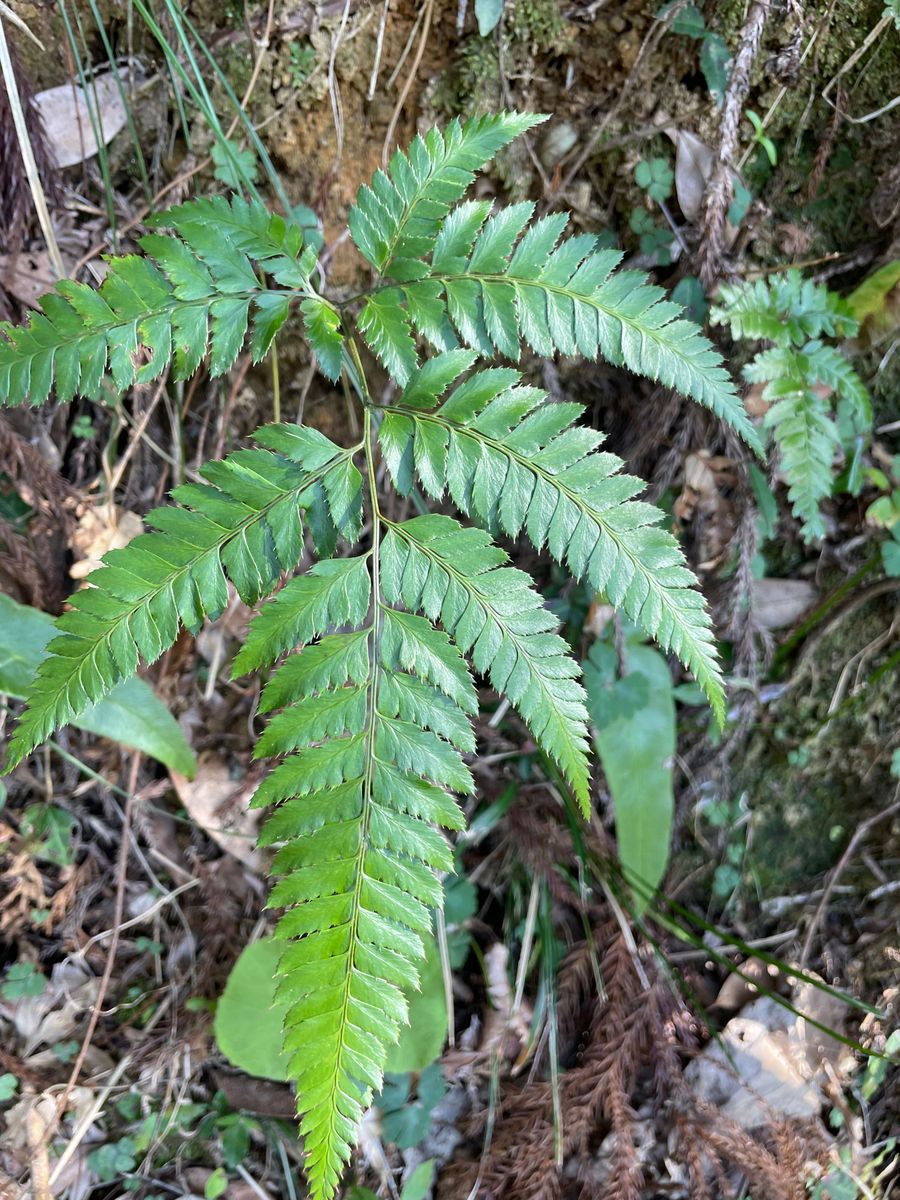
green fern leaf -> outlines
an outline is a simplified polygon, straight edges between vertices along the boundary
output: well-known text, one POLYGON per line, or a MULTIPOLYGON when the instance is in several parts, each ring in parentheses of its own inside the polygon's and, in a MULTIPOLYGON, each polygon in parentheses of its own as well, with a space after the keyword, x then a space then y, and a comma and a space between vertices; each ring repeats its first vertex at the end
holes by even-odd
POLYGON ((358 326, 370 347, 393 377, 402 385, 416 368, 418 361, 415 343, 410 328, 409 318, 401 304, 402 296, 397 289, 387 289, 367 298, 357 320, 358 326))
MULTIPOLYGON (((271 808, 260 841, 277 848, 272 906, 282 909, 278 999, 286 1006, 285 1044, 297 1090, 311 1195, 331 1200, 406 1013, 452 854, 443 833, 464 827, 457 798, 474 788, 464 756, 476 750, 470 721, 479 703, 468 660, 518 711, 540 749, 559 766, 586 814, 589 804, 586 712, 578 669, 540 597, 491 538, 524 534, 621 608, 692 669, 721 716, 724 696, 708 618, 675 539, 659 528, 660 512, 635 498, 642 486, 578 419, 579 405, 554 404, 507 367, 468 373, 479 357, 518 357, 523 343, 542 354, 599 354, 694 396, 752 441, 756 437, 714 350, 671 302, 587 235, 562 239, 568 218, 557 213, 534 221, 530 202, 492 213, 488 203, 461 201, 481 164, 542 117, 501 113, 419 137, 361 192, 351 214, 352 238, 379 275, 356 320, 367 343, 405 390, 396 404, 375 413, 341 304, 318 295, 311 283, 316 258, 297 225, 239 197, 191 201, 161 215, 138 255, 114 259, 99 290, 62 281, 23 329, 0 325, 0 401, 99 395, 108 376, 119 391, 158 378, 171 362, 176 379, 189 377, 208 354, 211 374, 228 371, 248 337, 255 362, 269 353, 297 304, 324 373, 336 381, 343 371, 364 402, 364 439, 344 450, 316 431, 283 422, 257 431, 255 447, 203 467, 203 481, 175 489, 176 506, 149 515, 155 531, 110 554, 62 619, 11 741, 12 762, 172 644, 181 626, 194 630, 226 607, 231 583, 247 605, 271 596, 254 618, 233 670, 272 669, 259 705, 271 717, 254 753, 281 757, 254 794, 254 806, 271 808), (378 507, 375 431, 392 480, 404 496, 419 482, 437 500, 447 495, 482 528, 467 529, 446 515, 391 522, 378 507), (354 557, 334 557, 340 538, 352 546, 362 536, 364 489, 369 495, 366 548, 354 557), (321 561, 279 586, 300 562, 308 530, 321 561), (440 353, 419 367, 416 334, 440 353), (352 459, 364 451, 368 489, 352 459)), ((852 378, 814 339, 845 318, 810 294, 801 357, 844 396, 860 400, 852 378)), ((798 399, 785 385, 769 413, 790 449, 798 399)), ((827 440, 827 416, 812 406, 803 436, 827 440)), ((799 478, 797 503, 808 507, 814 483, 799 478)))
POLYGON ((58 400, 69 401, 76 395, 98 398, 108 371, 117 392, 156 379, 173 357, 176 378, 189 378, 209 350, 212 375, 222 375, 236 360, 250 325, 254 358, 262 358, 287 317, 294 294, 313 299, 309 276, 315 264, 314 252, 303 249, 299 230, 255 204, 217 199, 189 203, 157 219, 178 229, 179 237, 151 234, 140 240, 147 257, 128 255, 111 259, 106 277, 98 290, 65 279, 40 301, 40 308, 22 328, 0 323, 0 404, 44 403, 55 383, 58 400), (286 290, 278 290, 261 284, 254 262, 286 290))
POLYGON ((286 940, 277 998, 288 1005, 284 1041, 297 1087, 311 1193, 327 1200, 334 1195, 364 1111, 382 1082, 386 1050, 408 1018, 405 992, 416 987, 433 908, 442 895, 435 872, 453 869, 449 848, 433 826, 461 829, 462 817, 451 791, 470 792, 473 783, 458 751, 475 747, 471 729, 456 700, 471 712, 474 700, 467 671, 445 636, 424 621, 371 602, 370 556, 329 565, 326 574, 297 578, 264 609, 254 625, 266 628, 264 659, 279 654, 286 643, 321 638, 287 659, 266 688, 264 707, 285 706, 271 721, 257 751, 289 754, 259 788, 254 803, 278 805, 261 834, 262 844, 281 844, 273 869, 281 876, 270 903, 285 910, 275 932, 286 940), (349 634, 324 632, 337 621, 360 627, 349 634))
MULTIPOLYGON (((665 293, 636 271, 614 271, 623 257, 619 251, 596 250, 596 238, 581 235, 558 241, 567 222, 557 214, 540 219, 523 234, 534 207, 528 203, 510 206, 485 221, 485 206, 469 204, 450 214, 432 244, 432 262, 419 280, 387 272, 398 285, 376 296, 388 296, 392 320, 398 327, 416 319, 426 299, 434 306, 435 284, 439 287, 447 317, 462 341, 487 358, 499 353, 517 360, 522 340, 540 355, 564 354, 603 358, 673 388, 703 404, 732 427, 761 455, 761 444, 718 353, 693 323, 681 318, 682 307, 665 299, 665 293)), ((370 345, 396 380, 403 385, 414 367, 411 348, 401 362, 395 352, 395 339, 374 339, 367 334, 370 345)), ((427 325, 416 328, 434 342, 437 319, 433 311, 427 325)), ((370 325, 369 299, 360 318, 361 327, 370 325)))
MULTIPOLYGON (((695 675, 721 719, 724 711, 724 694, 708 614, 675 538, 657 526, 664 515, 657 509, 633 498, 644 486, 640 480, 620 473, 623 463, 616 455, 598 452, 602 435, 572 424, 582 410, 579 405, 546 403, 546 394, 537 389, 515 386, 516 372, 492 369, 472 374, 433 413, 405 405, 403 397, 384 414, 379 438, 397 490, 409 490, 412 464, 430 493, 440 497, 446 485, 460 510, 481 520, 489 530, 517 537, 523 529, 537 549, 545 547, 579 579, 584 577, 666 649, 671 649, 695 675)), ((420 384, 415 376, 410 385, 418 399, 420 384)))
POLYGON ((328 302, 319 297, 309 297, 301 302, 300 306, 304 317, 304 326, 312 348, 316 354, 321 371, 332 381, 337 381, 340 376, 343 359, 344 338, 340 328, 340 316, 328 302))
MULTIPOLYGON (((788 496, 794 513, 801 522, 802 537, 809 543, 825 537, 826 527, 820 509, 821 502, 831 494, 833 483, 832 467, 840 442, 838 431, 828 412, 828 405, 822 398, 802 388, 790 391, 772 404, 765 416, 766 426, 774 430, 780 451, 782 473, 788 485, 788 496)), ((774 398, 770 384, 769 397, 774 398)))
POLYGON ((721 285, 718 296, 719 303, 711 310, 712 322, 729 324, 733 338, 762 339, 786 346, 802 344, 825 334, 831 336, 852 336, 859 327, 848 304, 837 294, 810 280, 804 280, 798 270, 791 270, 782 275, 737 285, 721 285))
POLYGON ((382 585, 387 599, 440 621, 465 655, 471 653, 475 668, 490 679, 495 690, 509 698, 539 745, 558 765, 571 784, 586 816, 589 810, 585 693, 576 679, 581 672, 556 631, 557 624, 523 573, 503 565, 507 557, 481 529, 464 529, 448 516, 431 515, 390 526, 382 550, 382 585))
POLYGON ((281 571, 294 569, 303 551, 300 509, 314 502, 312 484, 347 456, 334 444, 329 465, 311 470, 264 449, 239 451, 222 461, 209 463, 201 471, 207 483, 183 485, 172 494, 186 507, 156 509, 146 519, 158 532, 138 536, 126 548, 106 554, 103 567, 91 575, 90 586, 74 595, 71 610, 58 619, 59 636, 52 641, 28 697, 28 705, 10 741, 9 764, 15 765, 57 728, 106 695, 117 682, 134 674, 141 658, 151 663, 173 644, 181 624, 195 632, 205 618, 214 618, 227 606, 227 576, 247 603, 252 604, 273 588, 281 571))
POLYGON ((395 151, 387 172, 377 171, 370 187, 363 185, 349 214, 349 226, 356 246, 381 275, 390 268, 393 279, 415 278, 424 273, 420 259, 429 253, 441 220, 474 180, 475 173, 504 146, 546 118, 542 115, 503 113, 473 118, 462 124, 454 120, 444 134, 434 128, 423 138, 417 136, 407 152, 395 151))
POLYGON ((847 304, 839 296, 791 271, 784 276, 721 290, 722 306, 715 311, 713 319, 730 324, 734 336, 767 338, 775 344, 757 354, 743 371, 749 382, 764 383, 763 398, 773 403, 764 420, 779 447, 782 473, 788 485, 788 496, 794 513, 800 521, 803 540, 810 542, 823 538, 827 529, 820 510, 821 502, 832 494, 835 483, 833 465, 841 446, 841 434, 831 412, 835 406, 852 430, 854 439, 866 435, 872 427, 872 408, 867 389, 845 356, 835 347, 824 343, 819 335, 843 336, 858 328, 847 304))

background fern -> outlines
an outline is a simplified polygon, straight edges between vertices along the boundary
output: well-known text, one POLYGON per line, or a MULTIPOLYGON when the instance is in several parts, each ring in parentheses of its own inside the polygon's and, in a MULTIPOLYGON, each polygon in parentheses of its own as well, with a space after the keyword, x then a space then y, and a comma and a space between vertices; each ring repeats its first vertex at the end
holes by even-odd
POLYGON ((405 1021, 441 883, 453 860, 442 832, 464 824, 455 796, 473 790, 464 756, 474 752, 475 687, 466 659, 508 699, 589 812, 587 717, 578 666, 526 576, 509 566, 492 537, 524 535, 612 601, 693 671, 721 718, 725 696, 708 615, 677 544, 615 455, 601 451, 602 436, 577 424, 580 406, 553 402, 507 367, 472 371, 479 358, 518 358, 523 342, 542 354, 600 354, 692 395, 758 445, 717 352, 661 293, 584 235, 561 241, 567 218, 556 214, 530 224, 534 206, 516 204, 491 216, 486 204, 461 200, 480 165, 541 117, 504 113, 429 132, 361 190, 350 220, 353 238, 377 274, 357 313, 316 292, 314 257, 296 226, 239 199, 191 201, 157 220, 174 232, 142 238, 145 256, 114 259, 99 291, 61 282, 25 328, 1 327, 0 395, 8 403, 100 394, 108 372, 117 390, 157 377, 172 362, 176 377, 187 377, 208 354, 211 374, 227 371, 248 335, 255 360, 266 354, 296 305, 324 374, 349 378, 365 405, 364 438, 348 450, 299 425, 273 424, 256 432, 257 446, 203 467, 203 482, 175 489, 177 506, 150 513, 152 532, 111 553, 63 617, 9 746, 12 766, 49 734, 173 643, 181 624, 193 631, 225 607, 229 579, 248 605, 275 593, 254 618, 233 670, 271 669, 259 706, 272 715, 255 753, 282 757, 256 792, 254 804, 273 808, 260 840, 275 847, 273 906, 285 910, 276 929, 285 942, 279 996, 289 1005, 285 1038, 295 1079, 312 1194, 333 1197, 364 1111, 381 1085, 386 1049, 405 1021), (449 498, 479 529, 437 515, 392 522, 380 510, 375 478, 379 452, 398 491, 449 498), (353 330, 353 322, 403 391, 381 411, 371 403, 353 330), (302 560, 305 519, 320 561, 279 588, 302 560), (421 365, 414 330, 439 351, 421 365))
POLYGON ((770 429, 780 452, 781 466, 793 512, 800 521, 803 539, 809 542, 824 538, 826 529, 820 503, 833 493, 835 456, 843 449, 854 452, 854 441, 868 434, 873 419, 868 391, 846 357, 838 349, 822 340, 824 335, 841 338, 856 333, 858 325, 845 301, 823 286, 804 280, 797 270, 784 275, 737 286, 722 285, 719 306, 712 310, 712 320, 729 324, 734 337, 768 340, 775 346, 759 352, 743 371, 749 382, 765 384, 762 395, 770 404, 763 423, 770 429))

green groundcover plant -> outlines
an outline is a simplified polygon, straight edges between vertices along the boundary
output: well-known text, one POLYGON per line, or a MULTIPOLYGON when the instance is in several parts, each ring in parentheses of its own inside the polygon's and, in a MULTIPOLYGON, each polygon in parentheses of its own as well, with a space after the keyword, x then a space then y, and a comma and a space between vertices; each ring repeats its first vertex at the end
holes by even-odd
POLYGON ((451 854, 443 832, 464 825, 457 799, 475 786, 464 756, 474 754, 475 671, 510 701, 542 751, 558 766, 586 814, 590 806, 587 716, 578 667, 528 576, 510 566, 494 538, 524 536, 617 606, 693 673, 721 718, 725 698, 709 617, 678 545, 599 433, 578 424, 578 404, 551 401, 510 366, 482 366, 499 357, 517 361, 524 343, 539 355, 599 356, 672 387, 703 404, 757 447, 757 439, 717 352, 674 303, 587 234, 565 237, 566 215, 534 216, 534 205, 464 200, 477 169, 544 117, 505 112, 429 131, 360 190, 349 221, 354 244, 373 269, 372 285, 353 301, 337 302, 317 291, 316 253, 297 226, 237 197, 194 200, 160 215, 138 254, 112 259, 100 289, 61 281, 25 327, 3 326, 0 342, 0 398, 12 404, 88 396, 152 381, 170 366, 175 379, 189 378, 205 358, 214 377, 228 371, 249 335, 253 359, 262 360, 297 311, 323 374, 355 391, 364 415, 359 444, 344 449, 313 429, 290 423, 267 424, 254 434, 255 446, 203 466, 202 481, 174 489, 174 505, 150 513, 151 532, 110 553, 62 617, 9 744, 9 766, 173 643, 181 625, 194 632, 226 607, 228 579, 249 606, 266 598, 234 663, 234 673, 267 672, 260 708, 272 715, 254 754, 279 758, 252 802, 273 809, 260 840, 276 852, 271 906, 283 910, 276 932, 285 943, 276 998, 287 1006, 284 1042, 296 1088, 312 1195, 333 1196, 370 1097, 381 1087, 386 1048, 402 1027, 451 854), (379 459, 402 496, 416 492, 423 515, 395 522, 382 511, 375 479, 379 459), (397 386, 393 399, 379 406, 366 385, 359 334, 397 386), (305 525, 318 558, 302 574, 305 525), (461 514, 427 513, 422 493, 461 514))

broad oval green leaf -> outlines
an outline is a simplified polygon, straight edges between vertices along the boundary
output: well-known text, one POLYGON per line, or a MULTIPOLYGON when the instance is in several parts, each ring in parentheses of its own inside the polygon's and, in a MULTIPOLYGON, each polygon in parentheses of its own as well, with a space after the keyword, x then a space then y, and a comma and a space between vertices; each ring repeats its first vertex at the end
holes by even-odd
POLYGON ((282 1049, 284 1020, 288 1005, 274 1002, 278 963, 286 948, 286 942, 273 938, 263 938, 245 948, 232 969, 224 991, 217 1005, 215 1020, 215 1036, 221 1050, 233 1065, 254 1076, 281 1081, 290 1079, 289 1058, 282 1049))
POLYGON ((502 15, 504 6, 504 0, 476 0, 475 9, 478 24, 480 37, 487 37, 498 25, 502 15))
POLYGON ((409 1008, 409 1023, 401 1032, 398 1042, 389 1048, 385 1068, 387 1072, 394 1074, 423 1070, 438 1058, 442 1051, 447 1037, 447 1010, 442 969, 437 945, 435 939, 425 939, 426 956, 421 968, 419 991, 407 993, 409 1008))

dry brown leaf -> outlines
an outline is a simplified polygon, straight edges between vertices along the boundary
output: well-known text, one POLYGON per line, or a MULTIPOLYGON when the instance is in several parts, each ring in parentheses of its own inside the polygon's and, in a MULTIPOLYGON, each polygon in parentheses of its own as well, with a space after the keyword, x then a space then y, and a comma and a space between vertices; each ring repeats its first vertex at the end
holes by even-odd
POLYGON ((684 216, 690 223, 695 223, 701 215, 703 199, 707 184, 712 174, 715 158, 713 150, 694 134, 686 130, 675 130, 669 132, 676 144, 675 185, 678 202, 684 216))
POLYGON ((110 550, 123 548, 135 537, 143 532, 143 522, 138 514, 111 504, 100 504, 83 512, 68 544, 77 558, 68 572, 72 578, 82 580, 101 565, 100 558, 110 550))
POLYGON ((736 483, 733 461, 723 456, 712 456, 708 450, 699 450, 685 456, 683 489, 673 507, 674 514, 679 522, 691 524, 700 568, 704 570, 712 570, 721 562, 729 548, 736 524, 735 508, 730 498, 736 483))
POLYGON ((775 630, 792 626, 815 602, 817 595, 815 587, 807 580, 765 578, 753 581, 752 601, 754 618, 759 627, 769 630, 775 630))
POLYGON ((57 278, 48 252, 43 249, 33 251, 23 252, 13 255, 0 254, 0 283, 7 292, 28 307, 35 307, 37 300, 53 288, 57 278))
POLYGON ((751 418, 761 418, 767 413, 771 405, 768 401, 764 399, 763 394, 768 384, 764 383, 755 383, 749 388, 744 400, 746 411, 751 418))
MULTIPOLYGON (((33 101, 41 115, 49 149, 58 167, 63 168, 77 164, 97 153, 98 145, 87 99, 81 88, 69 83, 37 93, 33 101)), ((94 77, 90 84, 90 103, 94 109, 104 145, 108 143, 126 124, 127 115, 119 84, 112 72, 94 77)))
POLYGON ((53 967, 49 983, 38 996, 23 996, 8 1006, 7 1016, 22 1047, 23 1056, 28 1056, 40 1046, 47 1046, 67 1039, 73 1034, 82 1016, 92 1006, 98 987, 98 980, 81 964, 67 960, 53 967))
POLYGON ((176 772, 170 772, 178 797, 193 821, 224 850, 257 873, 263 868, 261 856, 255 845, 261 810, 249 808, 249 801, 256 788, 259 776, 254 774, 236 780, 226 763, 213 754, 201 755, 194 780, 189 780, 176 772))

